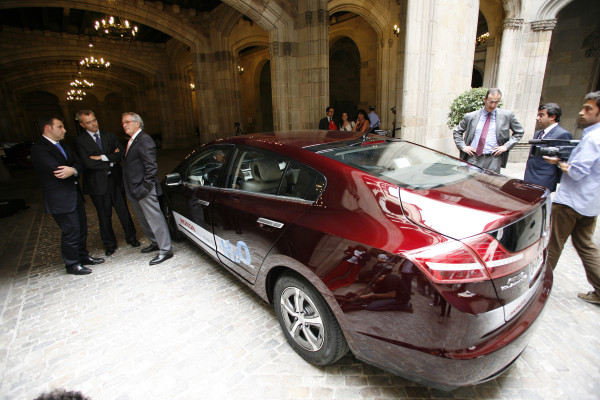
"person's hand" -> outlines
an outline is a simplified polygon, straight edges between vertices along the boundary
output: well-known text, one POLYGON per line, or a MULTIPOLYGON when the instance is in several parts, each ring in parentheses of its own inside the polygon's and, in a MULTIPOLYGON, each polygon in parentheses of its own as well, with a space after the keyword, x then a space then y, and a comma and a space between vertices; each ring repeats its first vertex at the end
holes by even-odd
POLYGON ((61 179, 65 179, 75 174, 75 169, 71 167, 67 166, 59 166, 57 170, 54 171, 54 175, 58 178, 61 179))
POLYGON ((507 147, 503 145, 502 145, 492 148, 492 153, 494 156, 498 156, 503 153, 507 151, 508 151, 507 147))
POLYGON ((102 160, 102 157, 100 155, 92 156, 94 155, 90 156, 90 159, 97 160, 102 160))
POLYGON ((560 162, 560 158, 555 156, 553 157, 547 156, 543 156, 543 159, 549 163, 556 165, 557 164, 560 162))
POLYGON ((476 154, 476 149, 470 146, 464 146, 461 151, 462 151, 470 156, 474 156, 472 155, 476 154))

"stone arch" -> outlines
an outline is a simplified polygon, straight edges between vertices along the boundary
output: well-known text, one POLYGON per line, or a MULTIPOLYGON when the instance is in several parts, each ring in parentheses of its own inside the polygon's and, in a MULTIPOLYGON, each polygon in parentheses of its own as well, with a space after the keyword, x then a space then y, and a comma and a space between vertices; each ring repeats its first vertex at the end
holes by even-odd
POLYGON ((561 10, 570 3, 575 0, 545 0, 543 4, 538 8, 536 15, 535 20, 543 20, 554 19, 561 10))
MULTIPOLYGON (((194 9, 182 12, 178 6, 173 6, 166 10, 161 2, 149 3, 138 2, 133 0, 120 0, 119 5, 119 11, 121 16, 158 30, 191 47, 208 48, 208 43, 197 27, 202 25, 194 26, 196 14, 194 9)), ((63 7, 70 8, 75 5, 79 9, 103 13, 107 11, 106 4, 90 0, 81 0, 76 2, 72 0, 32 0, 25 2, 18 0, 7 0, 0 2, 0 9, 31 7, 63 7)))

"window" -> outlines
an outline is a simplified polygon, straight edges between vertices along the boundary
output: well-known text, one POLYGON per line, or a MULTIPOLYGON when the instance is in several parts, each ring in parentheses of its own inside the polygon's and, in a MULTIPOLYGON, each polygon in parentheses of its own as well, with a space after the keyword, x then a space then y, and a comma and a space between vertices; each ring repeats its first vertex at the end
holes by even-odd
POLYGON ((325 180, 323 176, 304 167, 295 162, 291 162, 288 167, 285 173, 285 178, 279 192, 280 195, 290 197, 294 197, 306 200, 315 201, 319 196, 325 185, 325 180))
POLYGON ((228 179, 227 187, 257 193, 276 195, 313 201, 317 199, 325 185, 325 178, 321 175, 302 165, 275 154, 252 149, 239 151, 228 179))
POLYGON ((233 174, 228 177, 228 187, 256 193, 271 194, 277 194, 282 175, 287 163, 283 158, 273 154, 254 150, 241 150, 234 163, 233 174))
POLYGON ((224 169, 232 149, 232 146, 211 146, 211 147, 202 151, 190 162, 185 178, 185 182, 191 185, 212 186, 217 186, 217 183, 224 169))

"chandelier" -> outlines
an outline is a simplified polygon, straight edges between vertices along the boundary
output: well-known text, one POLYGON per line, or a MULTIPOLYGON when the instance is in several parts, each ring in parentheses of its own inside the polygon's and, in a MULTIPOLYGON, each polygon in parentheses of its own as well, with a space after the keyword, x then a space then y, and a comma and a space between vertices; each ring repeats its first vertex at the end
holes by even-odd
POLYGON ((90 88, 94 86, 94 83, 84 79, 82 74, 79 70, 78 73, 77 77, 73 76, 74 80, 70 82, 70 86, 75 89, 86 89, 90 88))
POLYGON ((72 89, 67 92, 67 96, 66 100, 69 101, 79 101, 83 100, 83 97, 86 96, 86 92, 80 89, 72 89))
POLYGON ((135 25, 131 25, 129 21, 118 16, 117 0, 107 0, 109 13, 105 15, 105 18, 95 21, 94 27, 98 36, 110 40, 119 40, 130 41, 134 39, 139 27, 135 25), (112 10, 116 16, 110 15, 112 10))
POLYGON ((81 66, 88 70, 105 71, 109 68, 110 62, 104 60, 101 56, 100 60, 96 58, 91 54, 93 46, 91 40, 89 44, 90 50, 90 56, 85 58, 80 61, 80 66, 81 66))

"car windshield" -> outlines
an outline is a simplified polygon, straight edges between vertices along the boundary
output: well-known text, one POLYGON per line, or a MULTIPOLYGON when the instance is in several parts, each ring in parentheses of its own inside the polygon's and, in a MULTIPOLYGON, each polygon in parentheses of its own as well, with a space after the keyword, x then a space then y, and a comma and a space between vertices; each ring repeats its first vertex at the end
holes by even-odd
POLYGON ((309 147, 307 148, 317 153, 339 161, 399 186, 416 190, 429 189, 451 185, 469 179, 474 175, 480 173, 480 169, 436 151, 407 142, 399 140, 387 140, 383 139, 361 142, 340 142, 309 147))

